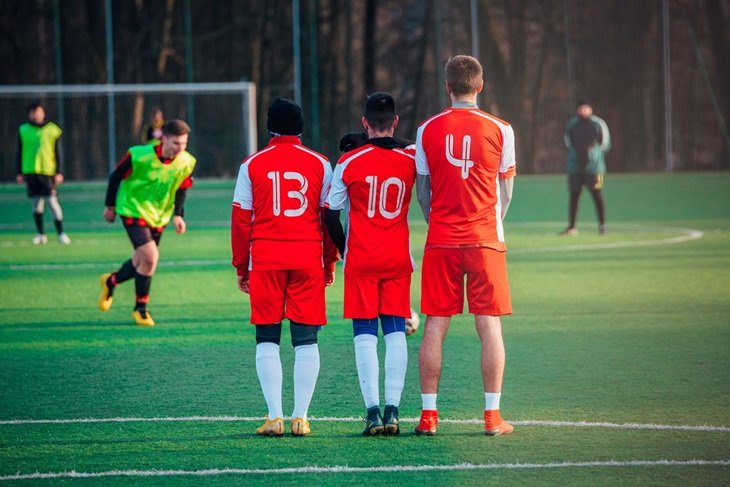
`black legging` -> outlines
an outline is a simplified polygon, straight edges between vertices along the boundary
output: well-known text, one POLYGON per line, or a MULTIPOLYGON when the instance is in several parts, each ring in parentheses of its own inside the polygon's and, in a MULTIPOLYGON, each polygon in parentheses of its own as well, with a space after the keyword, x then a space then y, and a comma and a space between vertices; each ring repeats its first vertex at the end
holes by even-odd
MULTIPOLYGON (((605 215, 604 202, 601 189, 596 189, 590 188, 589 190, 592 196, 595 206, 600 226, 605 224, 605 215)), ((569 228, 575 228, 575 224, 578 210, 578 203, 581 193, 582 188, 577 191, 571 192, 570 197, 569 222, 570 220, 569 228)))

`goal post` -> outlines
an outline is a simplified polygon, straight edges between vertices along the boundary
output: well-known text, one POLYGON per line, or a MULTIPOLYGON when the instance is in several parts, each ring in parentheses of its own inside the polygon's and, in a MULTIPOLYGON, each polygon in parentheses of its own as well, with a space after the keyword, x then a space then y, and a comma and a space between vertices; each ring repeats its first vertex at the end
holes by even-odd
POLYGON ((206 82, 195 83, 52 85, 0 85, 0 139, 4 141, 0 146, 0 178, 5 180, 13 178, 16 171, 17 130, 19 125, 27 120, 27 108, 31 102, 40 102, 45 106, 47 119, 60 125, 64 132, 62 143, 65 163, 64 172, 74 179, 96 179, 106 177, 128 147, 142 143, 140 136, 142 127, 149 119, 151 110, 155 107, 162 109, 166 120, 177 118, 185 120, 192 128, 188 149, 199 159, 196 175, 211 177, 234 177, 241 159, 257 150, 256 84, 249 82, 206 82))

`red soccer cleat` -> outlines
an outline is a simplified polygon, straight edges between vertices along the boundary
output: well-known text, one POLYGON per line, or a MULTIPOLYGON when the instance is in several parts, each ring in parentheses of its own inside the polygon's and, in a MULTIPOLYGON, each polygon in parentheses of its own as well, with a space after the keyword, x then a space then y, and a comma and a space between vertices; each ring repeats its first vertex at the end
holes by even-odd
POLYGON ((422 410, 420 421, 418 425, 415 429, 415 435, 423 435, 432 436, 436 434, 437 427, 438 421, 438 410, 422 410))
POLYGON ((484 410, 485 434, 489 436, 497 436, 509 434, 513 432, 514 428, 513 426, 502 419, 500 410, 484 410))

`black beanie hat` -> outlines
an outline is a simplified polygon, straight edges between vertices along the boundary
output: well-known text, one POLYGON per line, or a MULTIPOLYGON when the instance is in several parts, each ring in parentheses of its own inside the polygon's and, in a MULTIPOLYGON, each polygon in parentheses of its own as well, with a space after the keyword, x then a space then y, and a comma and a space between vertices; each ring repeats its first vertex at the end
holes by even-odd
POLYGON ((268 109, 267 122, 267 130, 271 133, 286 135, 300 135, 303 131, 303 126, 304 122, 301 109, 297 104, 289 100, 277 97, 268 109))

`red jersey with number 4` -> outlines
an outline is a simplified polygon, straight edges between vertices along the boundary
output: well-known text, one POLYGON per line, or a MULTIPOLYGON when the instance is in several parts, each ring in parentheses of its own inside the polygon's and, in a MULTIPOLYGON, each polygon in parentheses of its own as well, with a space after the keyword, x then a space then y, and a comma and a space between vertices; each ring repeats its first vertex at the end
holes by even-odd
POLYGON ((431 205, 426 247, 467 247, 482 246, 505 250, 501 213, 498 178, 512 178, 515 174, 514 132, 510 124, 475 108, 449 108, 422 123, 417 132, 416 147, 416 161, 418 174, 430 175, 431 205))
POLYGON ((413 146, 406 149, 396 148, 394 139, 388 147, 389 138, 383 138, 384 144, 369 143, 343 155, 335 168, 330 192, 326 206, 335 211, 349 208, 347 216, 347 236, 344 260, 344 272, 350 277, 393 278, 412 274, 415 265, 410 253, 409 233, 407 216, 416 172, 413 146))
MULTIPOLYGON (((241 270, 246 266, 250 269, 266 270, 323 267, 323 229, 321 213, 330 184, 332 173, 330 163, 326 157, 302 145, 297 136, 279 136, 271 139, 267 147, 244 160, 240 168, 233 199, 232 237, 233 265, 241 270), (250 241, 250 263, 248 245, 250 241)), ((325 256, 325 260, 336 261, 336 249, 334 258, 325 256)))

